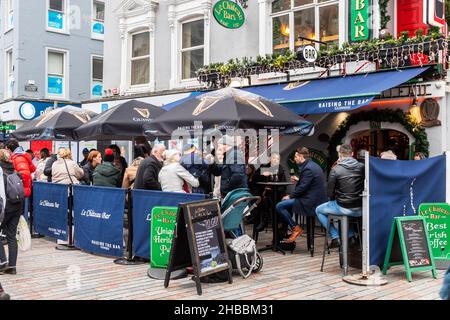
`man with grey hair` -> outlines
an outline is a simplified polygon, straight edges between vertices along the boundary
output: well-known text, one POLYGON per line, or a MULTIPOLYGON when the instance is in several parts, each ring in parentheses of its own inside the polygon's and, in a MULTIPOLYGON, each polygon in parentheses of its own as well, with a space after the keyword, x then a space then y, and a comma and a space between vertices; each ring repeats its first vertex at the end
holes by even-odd
POLYGON ((151 152, 151 156, 141 161, 141 162, 136 173, 136 177, 134 183, 134 189, 155 190, 161 190, 161 186, 158 179, 159 173, 163 165, 163 154, 166 149, 164 145, 156 144, 153 148, 151 152))
MULTIPOLYGON (((331 169, 328 181, 328 196, 330 201, 323 204, 316 208, 316 214, 323 227, 327 228, 329 214, 340 215, 344 215, 358 217, 362 215, 362 199, 361 195, 364 188, 364 176, 365 174, 364 165, 352 157, 353 151, 350 145, 344 143, 339 150, 339 160, 335 166, 331 169)), ((340 239, 339 232, 332 224, 328 231, 332 240, 330 247, 331 248, 340 246, 340 239)), ((354 237, 354 230, 350 229, 349 234, 349 238, 354 237)))

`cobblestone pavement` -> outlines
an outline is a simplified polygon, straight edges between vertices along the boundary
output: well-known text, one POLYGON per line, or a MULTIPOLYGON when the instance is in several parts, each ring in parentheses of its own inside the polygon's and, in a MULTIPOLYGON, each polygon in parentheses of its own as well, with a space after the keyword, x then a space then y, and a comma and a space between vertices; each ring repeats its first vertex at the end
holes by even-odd
MULTIPOLYGON (((124 299, 149 300, 153 299, 172 300, 220 299, 257 300, 261 299, 270 300, 278 299, 349 300, 361 299, 366 300, 422 300, 439 299, 438 293, 442 285, 444 270, 438 270, 438 279, 433 279, 430 272, 421 272, 413 273, 413 280, 410 284, 405 277, 404 268, 400 266, 392 268, 387 274, 388 284, 381 287, 363 287, 348 284, 342 281, 337 251, 332 251, 326 258, 324 272, 320 272, 323 243, 322 238, 316 238, 316 253, 312 259, 306 249, 306 238, 302 236, 294 252, 283 255, 270 251, 263 252, 264 264, 261 271, 246 280, 235 274, 233 284, 224 283, 214 284, 202 284, 203 296, 197 296, 194 282, 189 277, 179 280, 172 280, 168 288, 164 288, 163 281, 151 279, 147 276, 148 265, 125 266, 114 264, 112 258, 93 255, 82 251, 65 251, 55 250, 55 243, 47 239, 33 239, 32 251, 19 252, 18 269, 17 275, 0 275, 0 280, 6 291, 16 300, 27 299, 63 300, 70 299, 94 300, 115 299, 124 299)), ((266 233, 262 238, 266 241, 271 233, 266 233)), ((350 274, 358 274, 358 270, 350 269, 350 274)))

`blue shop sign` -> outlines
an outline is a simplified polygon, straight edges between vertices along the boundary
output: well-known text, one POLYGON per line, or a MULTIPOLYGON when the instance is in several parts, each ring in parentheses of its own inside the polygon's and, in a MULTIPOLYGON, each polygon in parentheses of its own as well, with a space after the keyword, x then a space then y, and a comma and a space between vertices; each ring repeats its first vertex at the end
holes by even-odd
MULTIPOLYGON (((43 114, 46 109, 55 105, 51 102, 46 102, 28 101, 24 101, 19 107, 19 115, 22 119, 27 120, 31 120, 36 118, 43 114)), ((69 104, 65 103, 58 103, 58 107, 63 107, 69 104)), ((79 104, 70 104, 71 106, 80 107, 82 106, 79 104)))
POLYGON ((96 83, 98 84, 94 84, 92 88, 92 96, 99 97, 103 96, 102 95, 102 93, 103 87, 101 83, 96 83))
POLYGON ((92 27, 92 32, 95 34, 104 35, 104 23, 100 22, 95 22, 92 27))
POLYGON ((56 11, 50 11, 49 9, 48 14, 48 27, 55 29, 62 30, 64 29, 64 14, 61 13, 56 11))
POLYGON ((63 93, 64 78, 60 77, 50 76, 48 78, 48 91, 47 89, 48 94, 57 95, 62 95, 63 93))

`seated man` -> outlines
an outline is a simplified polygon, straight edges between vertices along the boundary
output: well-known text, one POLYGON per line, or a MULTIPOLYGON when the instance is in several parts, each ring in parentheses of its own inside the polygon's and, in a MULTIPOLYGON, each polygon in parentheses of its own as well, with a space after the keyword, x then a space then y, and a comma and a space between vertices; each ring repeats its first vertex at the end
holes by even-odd
POLYGON ((294 160, 299 166, 299 177, 292 177, 292 181, 298 181, 292 194, 287 196, 283 197, 283 201, 279 202, 276 207, 277 212, 290 227, 292 231, 291 235, 286 242, 291 243, 295 241, 297 237, 301 235, 304 231, 299 225, 296 225, 292 218, 292 213, 308 216, 313 215, 317 206, 325 201, 326 201, 325 178, 322 170, 319 165, 309 159, 309 150, 306 148, 301 148, 296 151, 294 160))
MULTIPOLYGON (((328 183, 328 195, 331 201, 325 203, 317 207, 316 213, 321 224, 327 229, 328 218, 328 214, 343 215, 358 217, 362 215, 362 199, 361 195, 364 188, 364 176, 365 174, 364 165, 352 157, 352 149, 350 145, 345 144, 340 147, 339 152, 340 159, 337 164, 330 172, 328 183)), ((332 224, 328 231, 332 240, 330 248, 340 247, 340 240, 339 232, 332 224)), ((354 230, 349 230, 349 238, 354 237, 354 230)))

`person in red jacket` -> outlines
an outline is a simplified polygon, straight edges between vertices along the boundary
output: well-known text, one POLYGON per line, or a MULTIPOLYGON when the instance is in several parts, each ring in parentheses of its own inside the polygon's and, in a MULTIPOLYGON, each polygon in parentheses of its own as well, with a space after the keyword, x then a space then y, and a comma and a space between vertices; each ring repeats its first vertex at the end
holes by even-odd
POLYGON ((15 171, 20 173, 22 177, 24 188, 25 197, 28 198, 31 194, 32 178, 31 174, 35 172, 36 168, 32 161, 31 157, 28 153, 27 154, 21 146, 20 148, 18 141, 14 139, 10 139, 6 144, 5 148, 12 153, 10 158, 13 163, 15 171))

